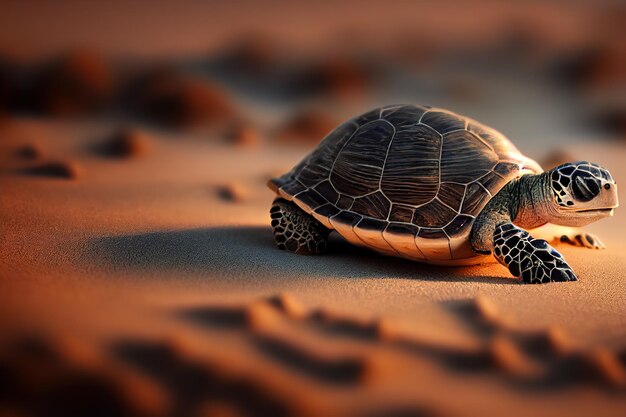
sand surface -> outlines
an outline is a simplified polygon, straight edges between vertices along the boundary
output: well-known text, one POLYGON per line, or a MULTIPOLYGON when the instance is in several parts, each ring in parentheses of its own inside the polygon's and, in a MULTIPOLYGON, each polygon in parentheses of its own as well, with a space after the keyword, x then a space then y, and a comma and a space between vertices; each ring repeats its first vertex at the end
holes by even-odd
POLYGON ((626 184, 626 154, 624 122, 624 9, 620 2, 579 2, 575 5, 534 1, 518 2, 313 2, 294 6, 292 2, 130 1, 3 2, 0 14, 0 416, 244 416, 397 417, 420 416, 625 416, 626 402, 626 209, 587 228, 608 246, 601 251, 558 245, 580 280, 574 283, 523 286, 497 263, 465 268, 436 267, 384 256, 354 247, 334 235, 328 254, 311 258, 277 250, 270 229, 269 208, 274 196, 264 183, 291 168, 338 122, 372 108, 401 102, 434 105, 462 113, 502 131, 527 155, 541 162, 556 148, 574 159, 594 161, 608 168, 621 188, 626 184))
MULTIPOLYGON (((201 372, 245 376, 265 403, 255 410, 270 416, 274 407, 285 407, 301 415, 390 415, 392 410, 461 415, 496 415, 503 409, 522 415, 550 415, 557 411, 575 415, 623 415, 626 405, 623 391, 626 348, 626 296, 625 217, 620 209, 615 216, 590 227, 608 245, 604 251, 559 247, 580 278, 578 283, 522 286, 497 264, 463 268, 435 267, 378 255, 333 238, 330 254, 309 258, 279 251, 274 247, 267 212, 273 195, 263 184, 268 177, 289 167, 307 151, 301 146, 270 146, 235 150, 233 146, 147 131, 151 152, 139 158, 120 160, 93 152, 94 144, 110 133, 106 124, 83 124, 17 119, 1 127, 3 170, 0 179, 2 330, 5 347, 26 336, 67 357, 67 367, 74 366, 76 343, 99 357, 96 362, 143 378, 137 390, 162 390, 160 410, 178 410, 188 393, 178 392, 170 374, 160 375, 160 368, 191 362, 201 372), (38 162, 25 161, 14 154, 19 145, 37 142, 46 160, 72 160, 79 168, 79 177, 72 180, 27 174, 24 170, 38 162), (236 187, 237 201, 226 201, 219 192, 225 186, 236 187)), ((626 182, 626 150, 617 146, 579 145, 571 153, 609 166, 618 184, 626 182)), ((206 392, 193 399, 193 407, 234 407, 238 393, 225 388, 229 395, 206 392)), ((156 400, 147 400, 137 406, 154 406, 156 400)), ((101 379, 119 381, 106 373, 101 379)), ((229 385, 216 376, 215 383, 229 385)))

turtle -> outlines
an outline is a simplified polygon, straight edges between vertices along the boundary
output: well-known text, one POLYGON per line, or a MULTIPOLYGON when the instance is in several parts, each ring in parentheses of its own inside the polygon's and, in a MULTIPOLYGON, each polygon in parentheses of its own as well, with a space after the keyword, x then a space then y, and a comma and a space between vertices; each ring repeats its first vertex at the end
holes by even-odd
POLYGON ((618 206, 617 185, 608 170, 597 164, 584 161, 566 163, 545 172, 536 161, 523 155, 509 139, 496 130, 467 117, 436 107, 403 104, 377 108, 344 122, 327 135, 315 149, 284 175, 268 180, 268 187, 277 194, 269 211, 276 247, 299 254, 316 255, 327 251, 329 234, 334 230, 349 242, 384 254, 430 264, 449 265, 470 265, 496 261, 508 268, 510 273, 522 283, 575 282, 578 278, 561 254, 544 239, 534 237, 528 230, 543 230, 552 241, 599 249, 605 246, 597 237, 583 231, 580 227, 612 215, 618 206))

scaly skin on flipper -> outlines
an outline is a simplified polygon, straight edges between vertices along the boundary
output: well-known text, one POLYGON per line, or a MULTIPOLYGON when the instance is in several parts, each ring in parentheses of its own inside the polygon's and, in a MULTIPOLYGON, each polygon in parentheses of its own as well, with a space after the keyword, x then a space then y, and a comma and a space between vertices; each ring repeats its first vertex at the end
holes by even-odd
POLYGON ((512 275, 523 280, 523 282, 532 284, 553 282, 576 281, 577 277, 561 255, 544 240, 540 239, 534 239, 528 232, 517 227, 511 223, 505 223, 497 226, 494 235, 494 256, 500 263, 508 268, 512 275))
POLYGON ((521 227, 530 229, 535 228, 548 222, 542 217, 547 213, 541 202, 549 202, 549 179, 546 173, 534 175, 525 175, 511 181, 497 194, 491 199, 476 219, 470 235, 470 242, 473 249, 480 253, 489 254, 493 249, 493 238, 497 224, 514 222, 521 227))
POLYGON ((543 283, 561 281, 577 281, 576 276, 560 254, 544 240, 534 238, 526 231, 512 224, 513 219, 523 227, 533 228, 546 223, 541 213, 547 213, 541 206, 540 202, 548 202, 548 175, 544 173, 536 175, 526 175, 510 182, 490 201, 474 224, 470 238, 471 243, 475 250, 487 253, 492 251, 497 261, 508 268, 512 275, 522 279, 524 283, 543 283))
POLYGON ((274 234, 274 238, 278 248, 299 254, 311 255, 324 253, 327 248, 327 244, 328 236, 330 231, 320 223, 309 215, 304 212, 293 203, 281 198, 276 198, 270 210, 271 222, 274 234))

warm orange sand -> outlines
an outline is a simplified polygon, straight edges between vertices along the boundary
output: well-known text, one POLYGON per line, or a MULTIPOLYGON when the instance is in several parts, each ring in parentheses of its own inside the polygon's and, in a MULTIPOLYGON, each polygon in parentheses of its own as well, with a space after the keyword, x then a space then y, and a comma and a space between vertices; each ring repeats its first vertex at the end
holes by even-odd
MULTIPOLYGON (((590 227, 608 245, 605 251, 560 247, 581 280, 574 284, 520 285, 497 264, 460 269, 428 266, 373 254, 335 239, 330 255, 306 258, 276 250, 273 244, 267 211, 273 196, 264 185, 266 178, 290 167, 307 151, 303 148, 266 146, 243 149, 177 135, 168 137, 148 132, 150 151, 137 158, 117 159, 94 154, 93 145, 112 131, 105 127, 20 120, 1 126, 0 221, 0 318, 2 346, 0 365, 13 362, 9 346, 25 334, 60 353, 58 362, 71 369, 85 367, 132 398, 131 405, 154 415, 180 412, 181 403, 210 415, 280 414, 275 407, 297 415, 391 415, 392 410, 439 415, 624 415, 626 374, 626 215, 619 208, 614 217, 590 227), (23 174, 22 169, 52 160, 71 160, 80 167, 77 180, 23 174), (190 400, 179 381, 159 368, 189 366, 224 390, 209 389, 206 380, 190 379, 190 386, 208 387, 190 400), (33 162, 12 154, 22 144, 38 143, 42 156, 33 162), (238 201, 224 201, 219 193, 224 186, 235 187, 238 201), (244 378, 250 385, 247 391, 232 384, 232 378, 244 378), (284 292, 293 297, 274 304, 267 299, 284 292), (237 401, 246 398, 253 413, 237 401)), ((626 148, 606 144, 574 147, 572 154, 607 165, 619 184, 626 184, 626 148)))

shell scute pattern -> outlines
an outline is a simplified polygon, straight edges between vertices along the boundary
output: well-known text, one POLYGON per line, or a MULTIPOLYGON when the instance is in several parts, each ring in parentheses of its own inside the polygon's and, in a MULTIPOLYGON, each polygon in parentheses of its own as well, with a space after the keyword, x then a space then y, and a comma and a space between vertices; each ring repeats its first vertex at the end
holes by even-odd
POLYGON ((328 219, 333 216, 337 215, 341 210, 331 203, 328 203, 315 209, 313 212, 319 216, 314 216, 319 219, 322 218, 321 222, 330 228, 332 227, 328 219))
POLYGON ((331 182, 339 192, 357 197, 374 192, 378 190, 389 143, 393 137, 395 129, 389 122, 382 120, 376 120, 363 125, 352 138, 343 148, 335 160, 330 177, 331 182))
POLYGON ((415 260, 426 260, 426 258, 420 250, 415 238, 419 231, 419 227, 404 223, 398 223, 390 222, 383 232, 383 237, 386 243, 396 251, 399 256, 415 260))
POLYGON ((340 195, 336 203, 337 207, 343 210, 347 210, 351 208, 354 202, 354 198, 348 196, 342 195, 340 195))
POLYGON ((412 223, 424 227, 432 227, 436 228, 443 227, 453 219, 458 213, 444 204, 436 198, 434 200, 415 209, 414 215, 412 223))
POLYGON ((505 178, 510 176, 512 172, 513 173, 519 171, 519 166, 517 163, 507 162, 500 162, 494 167, 493 172, 500 176, 505 178))
POLYGON ((363 218, 353 230, 361 241, 363 246, 373 248, 381 252, 394 256, 398 256, 400 254, 385 240, 383 232, 388 224, 386 221, 369 218, 363 218))
POLYGON ((431 127, 442 135, 455 131, 465 131, 466 120, 463 118, 451 112, 438 110, 440 111, 430 111, 424 114, 420 122, 431 127))
POLYGON ((307 187, 298 181, 299 180, 294 179, 293 181, 287 183, 279 188, 279 194, 284 198, 288 200, 292 200, 294 195, 296 195, 303 191, 307 190, 307 187))
POLYGON ((462 215, 457 215, 454 219, 443 228, 444 232, 449 236, 458 235, 469 231, 470 230, 474 220, 474 216, 462 215))
POLYGON ((501 182, 503 177, 499 175, 494 172, 490 171, 485 175, 478 180, 479 183, 487 190, 491 190, 497 187, 497 184, 501 182))
POLYGON ((439 228, 421 227, 419 232, 417 236, 428 239, 445 239, 446 235, 443 229, 439 228))
POLYGON ((330 219, 333 225, 337 224, 341 224, 352 227, 359 223, 364 217, 354 212, 342 210, 330 219))
POLYGON ((363 241, 355 234, 354 228, 364 217, 352 212, 343 210, 336 215, 331 217, 329 221, 334 229, 350 242, 356 245, 363 246, 363 241))
POLYGON ((461 184, 455 183, 441 183, 437 197, 441 202, 445 204, 452 209, 458 212, 463 201, 463 198, 465 194, 466 186, 461 184))
POLYGON ((385 231, 391 235, 411 235, 416 236, 418 233, 420 228, 417 226, 411 224, 403 223, 390 222, 385 231))
POLYGON ((489 193, 481 184, 477 183, 471 183, 466 188, 466 193, 462 203, 461 210, 461 214, 473 215, 477 212, 488 202, 491 197, 489 193))
POLYGON ((386 220, 389 214, 391 203, 387 197, 380 191, 356 199, 355 200, 351 208, 352 211, 377 219, 381 219, 386 220))
POLYGON ((396 106, 385 107, 379 110, 380 116, 395 126, 397 131, 401 131, 416 126, 423 115, 428 111, 429 107, 425 106, 400 105, 396 106))
POLYGON ((413 259, 447 260, 460 256, 472 257, 471 253, 461 249, 476 216, 484 206, 506 183, 526 169, 537 172, 542 169, 535 162, 523 156, 510 141, 496 131, 472 120, 441 109, 410 105, 396 105, 370 111, 341 125, 327 136, 313 152, 287 174, 272 181, 281 196, 293 201, 327 226, 336 230, 352 243, 370 247, 380 251, 413 259))
POLYGON ((313 187, 319 194, 325 198, 327 202, 336 202, 339 197, 339 193, 335 189, 329 181, 324 181, 313 187))
POLYGON ((388 153, 380 185, 382 190, 389 199, 394 202, 415 205, 423 204, 434 198, 437 192, 439 184, 439 172, 442 141, 441 135, 428 126, 419 125, 410 127, 397 131, 388 153), (420 181, 414 181, 417 177, 420 181))
POLYGON ((414 207, 400 204, 396 204, 394 203, 391 208, 389 216, 389 221, 396 222, 410 223, 412 222, 415 209, 414 207))
POLYGON ((498 155, 482 142, 474 139, 464 131, 456 131, 444 136, 443 146, 441 160, 441 180, 443 181, 467 184, 489 173, 499 161, 498 155))
POLYGON ((296 199, 307 207, 307 211, 310 212, 323 205, 329 202, 322 196, 313 189, 308 189, 296 195, 296 199))

